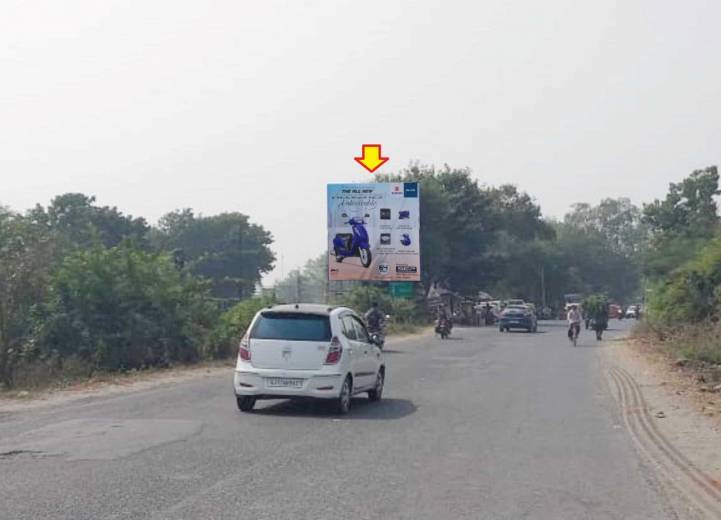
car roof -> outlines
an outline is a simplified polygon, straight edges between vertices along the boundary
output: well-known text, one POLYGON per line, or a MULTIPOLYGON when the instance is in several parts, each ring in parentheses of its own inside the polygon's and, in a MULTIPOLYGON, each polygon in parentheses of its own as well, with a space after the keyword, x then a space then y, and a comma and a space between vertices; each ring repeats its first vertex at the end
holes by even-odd
POLYGON ((325 316, 329 316, 337 307, 321 304, 299 303, 295 304, 280 304, 271 306, 264 309, 260 312, 310 314, 325 316))

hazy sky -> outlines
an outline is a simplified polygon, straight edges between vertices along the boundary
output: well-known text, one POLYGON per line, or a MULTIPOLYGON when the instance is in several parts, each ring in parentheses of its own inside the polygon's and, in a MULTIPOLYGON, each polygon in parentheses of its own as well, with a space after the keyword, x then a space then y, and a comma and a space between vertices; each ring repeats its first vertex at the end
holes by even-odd
POLYGON ((0 203, 22 210, 62 192, 77 191, 97 195, 98 202, 153 221, 171 209, 189 207, 206 214, 239 210, 272 231, 286 272, 325 248, 325 183, 372 180, 353 160, 363 142, 380 143, 391 160, 380 172, 406 167, 411 160, 471 168, 481 183, 515 183, 534 196, 548 215, 561 216, 571 202, 629 195, 636 203, 664 195, 668 184, 694 169, 721 162, 721 4, 718 0, 652 1, 509 0, 461 1, 319 1, 43 0, 25 1, 3 0, 0 23, 0 203))

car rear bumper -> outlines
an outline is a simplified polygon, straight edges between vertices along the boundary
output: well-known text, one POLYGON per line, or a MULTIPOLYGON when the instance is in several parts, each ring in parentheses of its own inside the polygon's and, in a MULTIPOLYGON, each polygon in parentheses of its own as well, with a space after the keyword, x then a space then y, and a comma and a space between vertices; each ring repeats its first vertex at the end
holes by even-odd
POLYGON ((532 329, 534 326, 532 320, 526 319, 512 320, 504 319, 500 319, 500 327, 504 328, 513 329, 532 329))
POLYGON ((312 398, 335 398, 339 396, 343 378, 342 374, 333 374, 308 371, 295 371, 268 369, 248 370, 236 370, 234 376, 234 389, 237 396, 251 396, 261 399, 312 398), (283 378, 301 380, 299 388, 289 386, 271 387, 268 382, 268 378, 283 378))

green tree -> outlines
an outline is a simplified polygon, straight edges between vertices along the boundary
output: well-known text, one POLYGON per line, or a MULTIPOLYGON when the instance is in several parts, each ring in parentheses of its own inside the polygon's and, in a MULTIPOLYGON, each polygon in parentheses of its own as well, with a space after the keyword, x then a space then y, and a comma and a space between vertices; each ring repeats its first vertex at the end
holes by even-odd
POLYGON ((565 272, 564 292, 588 294, 595 293, 604 293, 618 301, 626 301, 634 297, 638 293, 640 278, 639 269, 636 263, 623 254, 617 252, 602 233, 582 229, 565 224, 557 224, 557 240, 554 245, 558 253, 558 261, 565 272))
POLYGON ((190 209, 168 213, 161 218, 158 227, 153 236, 153 240, 157 249, 174 252, 176 262, 187 267, 195 274, 212 280, 212 291, 215 297, 243 299, 252 296, 263 275, 272 269, 275 256, 269 247, 272 243, 272 236, 262 227, 249 221, 249 217, 240 213, 224 213, 214 216, 195 216, 190 209))
POLYGON ((650 319, 659 324, 674 326, 711 320, 717 321, 721 316, 721 237, 707 243, 695 257, 676 269, 666 279, 657 281, 653 286, 648 304, 650 319))
POLYGON ((205 352, 205 357, 216 359, 226 358, 237 354, 240 340, 258 311, 272 303, 270 299, 263 297, 254 297, 238 303, 221 315, 216 326, 210 336, 205 352))
POLYGON ((420 186, 421 254, 423 283, 426 291, 435 281, 470 295, 485 289, 503 277, 498 264, 504 260, 495 247, 501 234, 519 240, 533 240, 553 236, 553 229, 542 220, 540 209, 527 194, 520 192, 513 186, 490 188, 481 186, 471 176, 470 169, 452 169, 448 165, 439 171, 432 167, 414 166, 395 175, 380 176, 379 180, 389 182, 418 182, 420 186))
POLYGON ((330 298, 329 290, 332 283, 328 281, 328 258, 326 254, 322 254, 315 258, 308 260, 302 268, 291 271, 286 277, 275 284, 274 291, 275 300, 281 302, 327 303, 330 298))
POLYGON ((651 227, 652 239, 643 256, 644 273, 651 281, 660 280, 671 275, 675 269, 696 257, 707 243, 720 232, 720 221, 715 197, 720 195, 718 167, 712 166, 705 169, 695 171, 681 182, 671 184, 666 198, 644 206, 643 219, 651 227))
POLYGON ((45 228, 36 224, 21 216, 0 207, 0 382, 6 385, 12 384, 13 369, 16 363, 21 359, 32 332, 34 311, 35 307, 45 299, 54 256, 57 245, 52 236, 45 228))
POLYGON ((718 231, 719 219, 715 197, 721 194, 719 187, 719 174, 716 166, 712 166, 702 170, 696 170, 680 183, 671 183, 665 200, 656 200, 652 203, 644 206, 643 213, 645 222, 649 224, 653 232, 658 235, 710 238, 718 231))
POLYGON ((579 203, 572 205, 572 210, 564 218, 565 223, 581 230, 600 233, 611 248, 616 252, 631 258, 635 257, 643 248, 648 238, 649 232, 648 226, 642 221, 642 210, 627 198, 605 198, 596 207, 586 203, 579 203))
POLYGON ((136 218, 124 214, 114 207, 100 206, 95 205, 95 197, 77 193, 68 193, 55 197, 47 208, 38 205, 30 211, 28 216, 33 222, 45 226, 60 237, 68 248, 87 248, 99 244, 109 247, 115 246, 125 239, 131 239, 141 246, 146 246, 149 227, 144 218, 136 218))

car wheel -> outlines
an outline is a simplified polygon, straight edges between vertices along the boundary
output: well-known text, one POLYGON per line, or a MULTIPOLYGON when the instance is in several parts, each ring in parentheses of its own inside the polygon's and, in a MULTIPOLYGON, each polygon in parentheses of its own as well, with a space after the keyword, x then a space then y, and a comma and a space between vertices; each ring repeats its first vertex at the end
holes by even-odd
POLYGON ((502 327, 500 327, 499 330, 500 333, 503 333, 504 332, 504 328, 502 327))
POLYGON ((382 368, 377 374, 376 383, 374 389, 368 392, 369 399, 372 401, 377 401, 381 400, 384 386, 384 382, 385 378, 384 371, 382 368))
POLYGON ((237 396, 237 403, 238 409, 244 412, 248 412, 252 411, 256 403, 256 398, 251 396, 237 396))
POLYGON ((347 414, 350 409, 352 390, 352 384, 350 376, 347 376, 342 386, 339 396, 336 400, 334 404, 334 408, 336 413, 342 415, 347 414))

